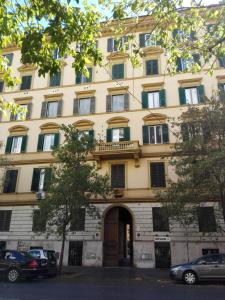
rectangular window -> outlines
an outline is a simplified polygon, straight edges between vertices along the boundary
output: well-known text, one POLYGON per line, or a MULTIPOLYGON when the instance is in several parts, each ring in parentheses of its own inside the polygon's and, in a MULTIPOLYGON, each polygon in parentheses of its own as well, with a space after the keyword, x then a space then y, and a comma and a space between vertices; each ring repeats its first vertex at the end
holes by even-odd
POLYGON ((129 49, 128 38, 127 36, 124 36, 117 39, 113 39, 113 38, 108 39, 107 44, 107 51, 110 52, 116 52, 118 51, 125 46, 127 51, 129 49))
POLYGON ((165 172, 165 164, 162 162, 156 162, 154 163, 150 163, 150 169, 151 183, 151 187, 166 187, 165 172))
POLYGON ((53 102, 48 102, 47 105, 46 117, 56 117, 58 112, 58 101, 51 101, 53 102))
POLYGON ((28 76, 22 76, 21 84, 20 89, 20 90, 24 90, 29 89, 31 88, 32 76, 30 75, 26 75, 28 76))
MULTIPOLYGON (((21 113, 17 113, 15 116, 15 120, 25 120, 26 118, 27 112, 19 112, 21 113)), ((21 104, 20 107, 21 108, 25 110, 28 110, 28 104, 21 104)))
POLYGON ((61 82, 61 72, 58 72, 50 76, 50 85, 51 87, 56 86, 60 86, 61 82))
POLYGON ((203 248, 202 251, 202 255, 219 254, 219 249, 215 248, 203 248))
POLYGON ((139 35, 139 43, 141 48, 144 47, 152 46, 156 46, 157 44, 157 42, 154 34, 152 33, 144 33, 139 35))
POLYGON ((199 100, 198 102, 198 91, 196 87, 192 88, 185 88, 185 94, 186 100, 186 104, 198 104, 199 100))
POLYGON ((4 88, 4 81, 2 80, 0 80, 0 93, 2 93, 4 88))
POLYGON ((168 125, 166 124, 162 124, 158 125, 149 125, 143 126, 143 144, 161 144, 168 143, 169 141, 169 136, 168 125))
POLYGON ((124 111, 125 107, 124 106, 124 95, 113 95, 112 98, 112 111, 124 111))
POLYGON ((155 60, 150 60, 146 61, 146 75, 155 75, 159 73, 158 70, 158 60, 153 59, 155 60))
POLYGON ((49 188, 49 184, 51 179, 51 175, 52 171, 51 168, 34 168, 33 173, 31 189, 31 191, 36 192, 41 191, 45 191, 49 188))
POLYGON ((219 66, 223 68, 225 68, 225 55, 223 56, 219 58, 218 57, 219 62, 219 66))
POLYGON ((4 185, 3 189, 3 193, 14 193, 16 191, 16 187, 18 172, 18 170, 7 170, 6 173, 4 185))
POLYGON ((156 108, 160 107, 159 94, 159 92, 152 92, 148 93, 148 107, 151 108, 156 108))
POLYGON ((125 188, 125 165, 123 164, 114 164, 112 165, 111 166, 111 184, 112 188, 125 188))
POLYGON ((21 151, 22 144, 23 138, 22 136, 17 136, 19 137, 13 137, 12 142, 11 154, 12 153, 20 153, 21 151))
POLYGON ((34 210, 33 213, 33 220, 32 231, 35 232, 45 232, 46 230, 46 220, 42 220, 44 219, 40 218, 41 214, 40 216, 40 210, 34 210))
POLYGON ((153 220, 153 231, 169 231, 169 221, 167 213, 165 208, 161 207, 154 207, 152 208, 153 220))
POLYGON ((71 223, 70 228, 71 231, 84 231, 85 229, 85 208, 81 208, 75 211, 74 212, 71 223))
POLYGON ((0 210, 0 231, 3 232, 8 232, 10 229, 11 218, 12 212, 11 210, 0 210))
POLYGON ((116 129, 112 129, 112 142, 118 142, 124 139, 124 128, 114 128, 116 129))
POLYGON ((199 226, 199 231, 202 232, 216 232, 216 222, 215 218, 214 209, 213 207, 199 207, 197 211, 198 220, 199 226))
POLYGON ((56 48, 54 51, 53 58, 56 59, 60 59, 61 57, 59 54, 59 48, 56 48))
POLYGON ((118 79, 123 79, 124 77, 124 64, 116 64, 112 65, 112 78, 113 80, 118 79))
POLYGON ((43 147, 43 151, 51 151, 54 146, 55 138, 55 134, 45 134, 44 136, 43 147))
POLYGON ((81 115, 90 114, 91 112, 91 98, 82 98, 84 99, 80 99, 79 102, 79 114, 81 115))
POLYGON ((12 65, 13 57, 13 53, 9 53, 2 56, 7 59, 7 65, 10 66, 12 65))
POLYGON ((89 77, 86 77, 84 74, 77 72, 76 77, 76 84, 87 83, 93 82, 92 81, 92 68, 90 67, 91 68, 87 68, 89 73, 89 77))

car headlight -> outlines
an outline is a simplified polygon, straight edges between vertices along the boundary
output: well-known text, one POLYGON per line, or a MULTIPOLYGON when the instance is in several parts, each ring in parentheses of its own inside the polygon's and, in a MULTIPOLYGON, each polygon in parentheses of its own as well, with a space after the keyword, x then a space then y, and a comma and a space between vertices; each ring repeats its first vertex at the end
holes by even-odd
POLYGON ((178 266, 171 269, 171 271, 175 273, 179 272, 177 271, 179 270, 183 267, 180 266, 178 266))

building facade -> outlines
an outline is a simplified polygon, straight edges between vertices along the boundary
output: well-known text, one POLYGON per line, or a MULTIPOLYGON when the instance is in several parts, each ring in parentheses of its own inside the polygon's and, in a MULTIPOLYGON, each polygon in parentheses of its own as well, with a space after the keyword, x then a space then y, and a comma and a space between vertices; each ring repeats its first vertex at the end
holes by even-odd
MULTIPOLYGON (((178 225, 170 223, 155 195, 156 191, 166 188, 168 178, 175 179, 176 176, 168 161, 175 138, 168 118, 177 118, 190 104, 201 105, 205 94, 209 98, 219 85, 224 89, 225 85, 225 58, 219 60, 211 78, 203 71, 199 74, 184 73, 188 61, 178 60, 178 73, 174 76, 165 73, 167 61, 163 49, 150 38, 148 19, 135 28, 135 35, 144 53, 140 67, 134 69, 129 59, 130 48, 124 53, 118 52, 116 40, 106 30, 98 41, 98 46, 103 52, 107 67, 103 68, 88 65, 90 78, 75 73, 71 65, 72 58, 59 58, 56 51, 56 59, 61 59, 62 65, 61 72, 53 76, 39 77, 37 68, 29 65, 21 65, 19 50, 13 47, 4 50, 16 76, 21 77, 21 84, 12 90, 0 82, 0 90, 5 100, 14 101, 27 109, 25 120, 21 120, 21 114, 1 117, 0 130, 1 147, 0 151, 1 157, 6 158, 11 162, 10 167, 2 171, 2 190, 0 196, 0 246, 9 249, 28 249, 32 247, 42 247, 60 252, 61 240, 53 235, 46 237, 45 228, 38 228, 37 200, 44 197, 50 171, 50 165, 53 161, 50 148, 63 143, 63 137, 59 132, 59 124, 72 124, 81 131, 105 142, 97 147, 91 159, 96 162, 100 173, 109 174, 114 191, 114 198, 107 201, 99 199, 93 201, 100 211, 101 219, 95 221, 81 210, 79 224, 74 224, 67 239, 64 260, 64 265, 107 266, 130 265, 138 267, 162 267, 180 263, 207 253, 225 250, 225 238, 216 229, 216 223, 222 221, 216 219, 214 212, 215 203, 204 203, 197 225, 190 228, 188 234, 178 225)), ((120 39, 120 44, 127 40, 125 36, 120 39)))

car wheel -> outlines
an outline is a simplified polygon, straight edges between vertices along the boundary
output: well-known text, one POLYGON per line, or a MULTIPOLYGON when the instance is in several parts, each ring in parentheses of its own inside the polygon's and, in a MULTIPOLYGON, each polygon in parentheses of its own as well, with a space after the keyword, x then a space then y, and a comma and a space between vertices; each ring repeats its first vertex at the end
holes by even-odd
POLYGON ((15 268, 13 268, 9 270, 7 274, 7 280, 12 283, 13 283, 17 282, 20 276, 19 271, 15 268))
POLYGON ((184 282, 189 285, 195 284, 197 280, 197 278, 196 274, 192 271, 188 271, 184 273, 183 278, 184 282))

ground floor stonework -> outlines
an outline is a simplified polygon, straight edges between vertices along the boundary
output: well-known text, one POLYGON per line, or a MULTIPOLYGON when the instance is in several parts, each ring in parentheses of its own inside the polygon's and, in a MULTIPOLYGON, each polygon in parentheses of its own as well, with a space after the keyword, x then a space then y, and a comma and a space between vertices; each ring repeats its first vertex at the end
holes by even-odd
MULTIPOLYGON (((113 267, 120 266, 132 266, 140 268, 164 268, 191 260, 208 253, 225 252, 225 238, 221 230, 217 230, 209 232, 203 231, 198 225, 194 225, 185 230, 178 224, 172 223, 166 217, 160 204, 156 202, 149 203, 140 201, 135 203, 115 203, 95 204, 98 208, 101 217, 99 219, 93 218, 86 213, 82 219, 83 225, 79 223, 79 228, 74 228, 67 236, 64 255, 64 265, 103 266, 113 267)), ((4 211, 3 216, 8 216, 6 230, 0 232, 0 248, 26 250, 36 247, 42 247, 46 249, 52 249, 57 252, 61 252, 61 241, 59 236, 42 233, 34 232, 33 215, 33 211, 37 208, 34 206, 5 206, 0 208, 0 211, 4 211)), ((207 207, 214 208, 213 204, 207 203, 207 207)), ((223 228, 224 224, 220 219, 220 224, 223 228)))

